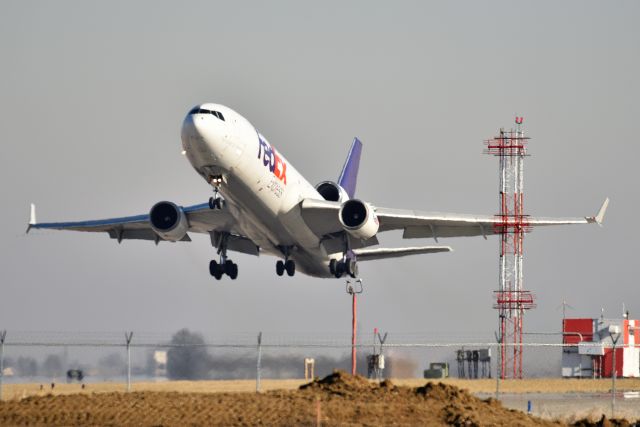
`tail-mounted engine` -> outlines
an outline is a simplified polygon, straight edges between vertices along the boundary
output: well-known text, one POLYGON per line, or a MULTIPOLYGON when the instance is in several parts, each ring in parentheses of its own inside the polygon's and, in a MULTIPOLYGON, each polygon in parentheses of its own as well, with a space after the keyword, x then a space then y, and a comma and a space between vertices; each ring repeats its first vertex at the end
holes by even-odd
POLYGON ((343 203, 339 211, 339 220, 344 229, 351 235, 357 238, 365 240, 375 236, 379 228, 379 223, 372 206, 357 199, 352 199, 343 203))
POLYGON ((184 211, 174 203, 166 201, 162 201, 157 203, 151 208, 149 216, 151 227, 154 231, 159 236, 164 240, 173 241, 179 241, 183 239, 187 233, 188 229, 188 222, 184 211))
POLYGON ((327 201, 342 202, 349 200, 349 196, 345 190, 339 185, 334 182, 330 181, 325 181, 318 184, 315 188, 322 197, 327 201))

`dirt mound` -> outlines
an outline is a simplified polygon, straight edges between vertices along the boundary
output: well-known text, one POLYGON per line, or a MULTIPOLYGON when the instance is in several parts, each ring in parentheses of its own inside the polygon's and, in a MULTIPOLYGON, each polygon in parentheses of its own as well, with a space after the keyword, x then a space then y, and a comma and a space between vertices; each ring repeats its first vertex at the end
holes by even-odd
MULTIPOLYGON (((354 376, 350 375, 343 371, 335 370, 333 373, 321 379, 316 378, 310 383, 300 386, 300 390, 315 392, 320 392, 343 396, 352 396, 364 393, 369 393, 377 389, 382 387, 358 375, 354 376)), ((387 390, 389 386, 385 386, 382 390, 387 390)))
MULTIPOLYGON (((184 426, 223 426, 246 425, 289 426, 339 425, 360 426, 394 425, 407 426, 419 425, 434 426, 556 426, 561 425, 530 416, 518 411, 505 409, 500 403, 492 399, 482 400, 459 388, 439 383, 431 383, 415 388, 397 386, 388 380, 378 383, 337 371, 322 379, 318 379, 295 390, 260 393, 186 393, 172 392, 92 393, 88 392, 70 395, 29 397, 24 399, 0 402, 0 425, 49 425, 82 426, 89 425, 184 426)), ((580 421, 573 424, 580 427, 603 426, 623 426, 630 425, 604 419, 597 422, 580 421)))
POLYGON ((595 421, 591 420, 585 419, 580 420, 570 424, 575 427, 631 427, 640 425, 640 419, 634 422, 629 421, 624 419, 609 419, 603 415, 600 420, 595 421))

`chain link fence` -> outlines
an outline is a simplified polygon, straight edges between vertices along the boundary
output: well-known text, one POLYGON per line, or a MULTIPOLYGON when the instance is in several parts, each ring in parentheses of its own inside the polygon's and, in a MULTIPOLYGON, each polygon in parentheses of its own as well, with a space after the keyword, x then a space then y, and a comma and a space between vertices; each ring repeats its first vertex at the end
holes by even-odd
MULTIPOLYGON (((244 390, 261 389, 260 381, 281 379, 298 380, 297 386, 307 378, 328 376, 335 368, 351 372, 351 344, 349 336, 262 333, 233 335, 222 338, 207 337, 184 329, 170 336, 164 334, 127 332, 38 332, 10 331, 0 334, 0 399, 21 398, 26 388, 17 385, 30 384, 30 390, 49 392, 56 387, 72 387, 95 390, 98 385, 113 384, 112 390, 135 390, 149 383, 168 383, 172 380, 245 380, 244 390)), ((612 379, 588 380, 561 380, 561 364, 563 347, 560 334, 534 334, 524 345, 523 380, 496 378, 496 368, 499 363, 499 344, 488 341, 430 341, 427 334, 388 333, 386 337, 381 334, 361 335, 356 346, 358 374, 377 379, 391 378, 397 384, 416 386, 428 381, 444 381, 465 388, 482 398, 496 397, 507 406, 549 418, 566 417, 569 412, 578 416, 621 415, 633 418, 640 418, 640 400, 631 392, 640 389, 640 380, 618 380, 618 391, 613 393, 612 379)))

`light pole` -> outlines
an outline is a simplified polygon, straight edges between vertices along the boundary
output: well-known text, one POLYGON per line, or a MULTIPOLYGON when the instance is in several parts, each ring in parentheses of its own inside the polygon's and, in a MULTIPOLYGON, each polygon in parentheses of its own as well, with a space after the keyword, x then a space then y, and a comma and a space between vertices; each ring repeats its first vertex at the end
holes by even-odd
POLYGON ((131 350, 130 346, 133 335, 133 332, 125 332, 126 347, 127 355, 127 392, 131 392, 131 350))
MULTIPOLYGON (((503 349, 502 336, 498 332, 494 332, 497 343, 498 343, 497 348, 497 353, 496 351, 498 357, 496 365, 496 400, 500 400, 500 380, 502 373, 502 353, 503 349)), ((463 365, 464 367, 464 360, 463 365)))
POLYGON ((262 344, 262 332, 259 332, 257 339, 257 354, 256 377, 256 393, 260 393, 261 381, 261 366, 262 344))
POLYGON ((2 330, 4 331, 0 331, 0 402, 2 399, 2 388, 4 365, 4 344, 6 336, 6 330, 2 330))
POLYGON ((619 326, 615 325, 609 325, 608 332, 612 341, 612 358, 613 356, 612 365, 612 393, 611 414, 611 418, 615 418, 615 410, 616 388, 616 378, 617 374, 616 369, 616 345, 619 338, 620 334, 619 326))

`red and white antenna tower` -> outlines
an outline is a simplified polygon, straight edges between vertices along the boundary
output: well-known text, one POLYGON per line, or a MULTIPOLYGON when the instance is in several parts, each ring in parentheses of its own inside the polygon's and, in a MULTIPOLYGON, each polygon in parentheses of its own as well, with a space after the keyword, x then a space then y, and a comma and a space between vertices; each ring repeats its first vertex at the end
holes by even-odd
POLYGON ((502 378, 522 378, 523 374, 522 364, 523 360, 523 319, 524 311, 535 307, 534 294, 523 289, 523 235, 530 230, 523 206, 523 173, 524 159, 527 155, 526 145, 529 139, 522 130, 523 117, 515 117, 516 129, 508 131, 501 129, 499 135, 484 142, 487 146, 485 153, 499 157, 499 213, 496 217, 495 232, 500 236, 499 247, 499 287, 495 294, 496 301, 494 305, 499 314, 500 365, 498 375, 502 378))

